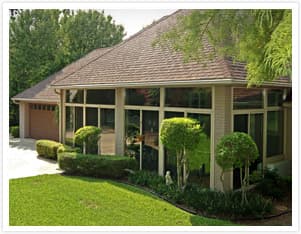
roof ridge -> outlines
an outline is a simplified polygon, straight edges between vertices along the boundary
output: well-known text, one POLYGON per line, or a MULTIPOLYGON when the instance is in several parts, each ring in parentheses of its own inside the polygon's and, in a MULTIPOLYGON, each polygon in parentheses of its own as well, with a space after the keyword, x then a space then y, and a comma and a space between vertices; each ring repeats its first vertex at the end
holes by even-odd
POLYGON ((149 29, 170 17, 176 14, 182 10, 180 9, 168 15, 162 16, 160 19, 156 20, 149 25, 143 28, 139 31, 123 41, 118 44, 114 45, 111 49, 99 56, 89 62, 75 71, 69 74, 68 74, 61 79, 57 80, 50 84, 51 86, 55 86, 55 82, 56 83, 59 81, 61 81, 78 71, 85 67, 91 63, 95 61, 106 54, 107 54, 120 47, 126 43, 149 29))

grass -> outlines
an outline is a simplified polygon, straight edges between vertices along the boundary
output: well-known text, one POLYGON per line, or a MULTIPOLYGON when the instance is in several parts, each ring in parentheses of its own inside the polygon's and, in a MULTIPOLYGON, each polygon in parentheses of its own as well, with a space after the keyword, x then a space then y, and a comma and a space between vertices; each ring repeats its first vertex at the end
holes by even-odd
POLYGON ((168 226, 215 225, 220 226, 233 224, 227 221, 206 218, 191 214, 179 209, 168 203, 140 189, 130 186, 108 180, 95 179, 89 178, 58 175, 43 175, 39 176, 10 180, 9 195, 9 222, 11 226, 100 226, 168 226))

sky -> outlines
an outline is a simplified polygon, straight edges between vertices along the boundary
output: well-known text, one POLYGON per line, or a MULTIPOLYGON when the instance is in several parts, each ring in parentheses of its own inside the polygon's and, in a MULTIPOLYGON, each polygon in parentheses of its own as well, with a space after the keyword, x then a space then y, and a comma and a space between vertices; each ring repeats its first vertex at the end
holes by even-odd
POLYGON ((121 10, 117 9, 111 9, 113 10, 107 9, 104 10, 105 15, 111 15, 115 21, 116 24, 122 24, 124 27, 127 34, 124 38, 125 39, 129 37, 139 31, 144 27, 150 24, 155 20, 157 20, 166 15, 168 15, 176 11, 175 9, 140 9, 142 10, 136 9, 131 10, 125 9, 121 10))

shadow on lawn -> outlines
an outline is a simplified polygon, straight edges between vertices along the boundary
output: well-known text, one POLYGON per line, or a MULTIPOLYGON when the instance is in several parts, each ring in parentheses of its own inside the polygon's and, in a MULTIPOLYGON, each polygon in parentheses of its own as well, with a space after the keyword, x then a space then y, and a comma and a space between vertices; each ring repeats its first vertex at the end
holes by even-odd
POLYGON ((97 183, 106 183, 111 185, 117 188, 122 189, 148 197, 160 201, 165 201, 155 195, 154 195, 147 191, 141 189, 141 188, 126 184, 122 182, 117 182, 110 179, 102 178, 97 178, 87 177, 68 175, 63 173, 59 175, 72 179, 81 180, 86 182, 97 183))

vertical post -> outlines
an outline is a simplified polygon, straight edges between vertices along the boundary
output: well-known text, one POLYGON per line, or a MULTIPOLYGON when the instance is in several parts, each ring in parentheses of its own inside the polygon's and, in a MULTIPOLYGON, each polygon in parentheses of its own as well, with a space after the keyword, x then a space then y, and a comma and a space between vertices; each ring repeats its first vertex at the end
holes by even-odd
POLYGON ((262 168, 264 169, 266 167, 267 163, 266 160, 267 162, 267 89, 263 89, 263 102, 264 106, 263 123, 263 147, 262 164, 262 168))
POLYGON ((61 139, 60 139, 65 145, 65 139, 66 123, 66 115, 65 100, 66 90, 61 90, 61 98, 60 102, 61 106, 61 117, 60 115, 61 123, 61 139))
MULTIPOLYGON (((215 86, 213 89, 213 113, 212 115, 213 121, 210 122, 213 123, 212 129, 213 127, 212 141, 213 145, 211 147, 210 170, 210 187, 219 190, 223 190, 223 185, 220 180, 220 176, 222 172, 222 170, 215 161, 215 149, 221 137, 231 132, 231 107, 232 109, 231 102, 231 88, 226 86, 215 86)), ((231 177, 232 173, 228 172, 224 174, 224 187, 229 191, 232 187, 231 181, 232 181, 231 177)))
POLYGON ((123 88, 116 88, 115 91, 115 153, 119 155, 124 155, 124 133, 125 129, 124 122, 125 121, 124 118, 125 112, 124 114, 125 89, 123 88))
MULTIPOLYGON (((159 153, 158 158, 159 156, 158 165, 158 171, 159 175, 164 175, 164 166, 165 168, 164 161, 164 147, 159 138, 159 153)), ((160 101, 159 118, 159 134, 158 138, 160 135, 160 127, 162 122, 164 118, 164 108, 165 92, 165 88, 161 87, 160 90, 160 101)))
POLYGON ((26 124, 29 124, 24 120, 26 119, 25 116, 25 105, 27 105, 23 102, 20 102, 19 105, 19 129, 20 133, 19 131, 20 138, 25 138, 25 132, 26 124))

